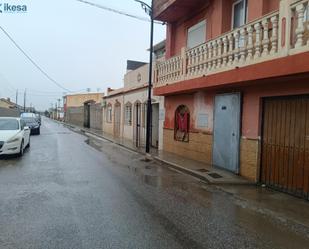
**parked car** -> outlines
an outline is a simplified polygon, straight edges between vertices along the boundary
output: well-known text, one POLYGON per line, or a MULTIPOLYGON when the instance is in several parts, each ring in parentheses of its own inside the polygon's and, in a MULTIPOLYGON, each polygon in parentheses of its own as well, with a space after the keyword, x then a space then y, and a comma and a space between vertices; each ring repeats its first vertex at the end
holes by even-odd
POLYGON ((30 147, 30 131, 29 127, 27 127, 24 121, 19 118, 0 117, 0 155, 5 155, 18 154, 19 156, 23 156, 24 152, 25 147, 30 147))
POLYGON ((36 118, 36 114, 28 112, 25 112, 21 114, 20 117, 23 118, 36 118))
POLYGON ((39 114, 35 114, 36 119, 41 126, 41 115, 39 114))
POLYGON ((40 135, 40 125, 35 117, 23 117, 21 118, 25 123, 27 127, 28 125, 29 129, 30 127, 31 135, 36 134, 36 135, 40 135))

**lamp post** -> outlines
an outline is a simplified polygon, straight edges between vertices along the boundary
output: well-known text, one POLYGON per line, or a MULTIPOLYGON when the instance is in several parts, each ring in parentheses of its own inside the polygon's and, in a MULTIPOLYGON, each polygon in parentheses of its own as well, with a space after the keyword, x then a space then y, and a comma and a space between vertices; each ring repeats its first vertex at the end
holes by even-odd
POLYGON ((151 99, 152 81, 152 77, 153 47, 153 38, 154 28, 153 7, 153 0, 152 1, 151 6, 150 6, 144 2, 139 0, 134 0, 137 2, 141 4, 141 6, 144 10, 150 17, 151 24, 150 33, 150 43, 149 68, 148 91, 147 110, 147 114, 146 135, 146 153, 150 153, 150 145, 151 125, 152 105, 151 99))

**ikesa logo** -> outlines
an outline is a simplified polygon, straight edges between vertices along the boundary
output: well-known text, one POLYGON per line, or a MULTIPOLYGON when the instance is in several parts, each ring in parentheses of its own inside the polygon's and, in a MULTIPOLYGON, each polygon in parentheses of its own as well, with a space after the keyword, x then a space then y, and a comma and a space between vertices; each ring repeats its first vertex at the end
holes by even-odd
POLYGON ((27 5, 17 5, 6 3, 0 3, 0 13, 26 13, 27 11, 27 5))

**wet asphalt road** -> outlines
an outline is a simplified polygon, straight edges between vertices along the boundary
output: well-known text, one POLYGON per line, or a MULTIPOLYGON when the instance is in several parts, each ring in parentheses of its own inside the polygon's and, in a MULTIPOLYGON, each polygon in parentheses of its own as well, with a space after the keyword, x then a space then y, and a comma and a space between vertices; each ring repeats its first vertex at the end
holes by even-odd
POLYGON ((181 248, 309 248, 309 239, 290 228, 278 223, 263 215, 242 207, 229 195, 203 183, 153 162, 141 162, 141 155, 130 152, 111 143, 78 134, 50 120, 44 119, 40 136, 31 136, 31 149, 27 150, 23 158, 0 158, 0 248, 29 249, 46 249, 53 248, 70 249, 123 248, 154 249, 165 248, 169 249, 181 248))

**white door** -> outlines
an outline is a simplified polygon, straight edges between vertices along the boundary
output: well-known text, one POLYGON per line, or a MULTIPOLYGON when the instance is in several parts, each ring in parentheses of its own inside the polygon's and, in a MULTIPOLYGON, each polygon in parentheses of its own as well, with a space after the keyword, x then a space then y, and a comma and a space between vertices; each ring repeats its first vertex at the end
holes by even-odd
POLYGON ((217 95, 215 98, 214 130, 213 158, 213 164, 219 167, 226 169, 235 173, 239 173, 239 156, 240 134, 240 93, 232 93, 228 94, 217 95))

